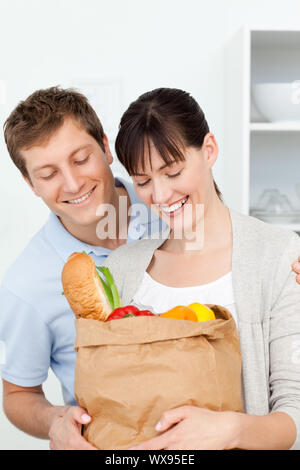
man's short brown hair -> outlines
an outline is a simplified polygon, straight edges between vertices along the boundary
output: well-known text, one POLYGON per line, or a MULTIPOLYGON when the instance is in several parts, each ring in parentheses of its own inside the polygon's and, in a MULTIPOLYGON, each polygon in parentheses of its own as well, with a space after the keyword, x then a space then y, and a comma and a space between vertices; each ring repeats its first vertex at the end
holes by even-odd
POLYGON ((8 151, 13 162, 24 176, 30 180, 27 170, 25 161, 20 151, 43 143, 52 136, 54 132, 60 128, 66 117, 72 117, 78 121, 83 127, 98 143, 104 152, 105 151, 103 139, 104 133, 101 123, 96 113, 84 95, 73 89, 62 89, 59 87, 50 87, 52 88, 38 90, 29 96, 25 101, 21 101, 12 112, 4 124, 4 136, 8 151))

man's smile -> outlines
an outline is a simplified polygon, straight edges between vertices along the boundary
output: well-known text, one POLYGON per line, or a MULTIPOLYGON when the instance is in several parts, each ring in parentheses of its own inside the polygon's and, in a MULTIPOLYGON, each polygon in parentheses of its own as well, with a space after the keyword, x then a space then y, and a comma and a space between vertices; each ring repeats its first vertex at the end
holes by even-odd
POLYGON ((95 185, 91 190, 78 198, 74 199, 67 200, 63 201, 65 203, 79 205, 80 203, 80 205, 84 202, 88 200, 91 195, 96 187, 95 185))

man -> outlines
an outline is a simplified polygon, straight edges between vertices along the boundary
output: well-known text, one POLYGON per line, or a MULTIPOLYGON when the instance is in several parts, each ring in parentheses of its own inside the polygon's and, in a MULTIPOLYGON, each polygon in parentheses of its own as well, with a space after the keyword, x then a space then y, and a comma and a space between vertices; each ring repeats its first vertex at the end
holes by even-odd
POLYGON ((75 338, 74 315, 62 293, 61 271, 70 253, 83 251, 92 256, 97 266, 102 265, 110 252, 122 244, 148 235, 161 229, 160 220, 147 210, 147 217, 138 224, 128 216, 129 207, 140 202, 130 183, 113 177, 110 166, 113 160, 106 135, 96 114, 84 96, 74 91, 54 87, 35 92, 16 107, 7 120, 4 127, 6 144, 10 155, 31 190, 46 203, 51 212, 48 221, 33 238, 5 275, 0 292, 0 338, 6 346, 6 363, 2 369, 4 409, 9 420, 20 429, 36 437, 50 439, 50 448, 55 449, 94 449, 81 435, 81 427, 91 419, 84 410, 76 405, 73 389, 75 358, 74 344, 75 338), (48 402, 41 387, 47 377, 50 366, 60 381, 66 406, 54 406, 48 402), (104 213, 99 210, 99 204, 108 204, 116 211, 115 237, 104 238, 104 213))

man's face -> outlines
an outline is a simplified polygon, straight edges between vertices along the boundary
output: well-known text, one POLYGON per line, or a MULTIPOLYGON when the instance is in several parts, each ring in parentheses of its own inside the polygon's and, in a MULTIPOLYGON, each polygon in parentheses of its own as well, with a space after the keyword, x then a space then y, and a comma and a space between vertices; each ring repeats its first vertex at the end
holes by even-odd
POLYGON ((32 184, 30 185, 36 195, 42 198, 51 211, 55 213, 72 233, 72 226, 78 231, 79 226, 86 227, 93 225, 100 219, 96 215, 97 207, 102 203, 112 203, 114 191, 114 179, 109 165, 113 162, 106 136, 104 140, 105 153, 94 138, 75 120, 71 118, 66 118, 63 124, 48 141, 41 145, 34 146, 29 149, 20 151, 26 162, 26 167, 32 184))

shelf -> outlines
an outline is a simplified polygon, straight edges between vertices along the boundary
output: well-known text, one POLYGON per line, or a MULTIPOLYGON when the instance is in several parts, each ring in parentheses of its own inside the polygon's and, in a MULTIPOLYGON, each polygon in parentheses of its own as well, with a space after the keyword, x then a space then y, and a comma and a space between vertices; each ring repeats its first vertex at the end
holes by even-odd
MULTIPOLYGON (((253 95, 252 84, 263 83, 292 83, 300 78, 300 29, 274 29, 249 28, 245 26, 233 36, 226 46, 226 65, 225 82, 226 90, 224 102, 226 115, 224 127, 224 159, 227 163, 224 167, 224 182, 222 188, 227 205, 240 212, 248 214, 251 207, 255 207, 264 190, 276 188, 287 197, 293 207, 298 207, 299 201, 299 196, 295 189, 300 183, 299 163, 300 147, 300 121, 278 122, 267 122, 256 106, 253 95)), ((300 233, 300 221, 295 224, 282 224, 284 228, 300 233)))
POLYGON ((251 122, 250 125, 250 131, 253 132, 300 132, 300 122, 290 123, 278 123, 260 122, 254 123, 256 122, 251 122))
POLYGON ((299 49, 300 37, 300 33, 299 29, 287 29, 283 28, 277 29, 268 29, 264 30, 255 28, 251 30, 252 36, 252 47, 255 49, 259 49, 263 48, 266 50, 271 49, 282 49, 284 50, 299 49))

